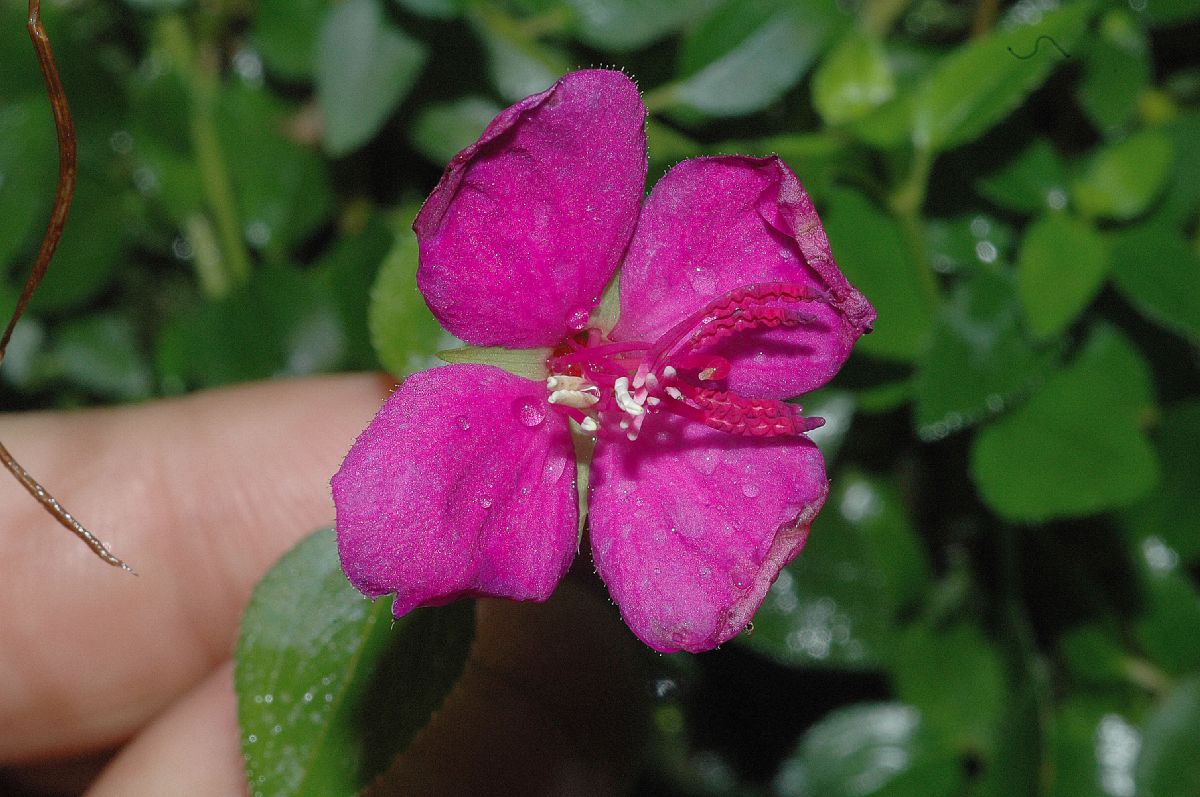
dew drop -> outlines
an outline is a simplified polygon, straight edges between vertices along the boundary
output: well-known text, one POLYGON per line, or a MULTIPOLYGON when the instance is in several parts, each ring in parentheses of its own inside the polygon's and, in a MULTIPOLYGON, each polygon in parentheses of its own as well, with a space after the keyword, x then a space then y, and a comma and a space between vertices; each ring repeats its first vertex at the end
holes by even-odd
POLYGON ((540 425, 543 421, 545 417, 545 412, 544 405, 540 401, 527 397, 515 401, 513 406, 518 418, 523 425, 531 428, 540 425))
POLYGON ((760 489, 757 484, 750 482, 743 483, 741 490, 744 496, 752 499, 756 497, 760 494, 760 489))
POLYGON ((586 327, 589 316, 589 310, 581 308, 574 311, 568 319, 568 328, 575 330, 581 330, 586 327))
POLYGON ((460 429, 464 430, 468 430, 470 427, 470 423, 468 419, 464 416, 459 415, 456 419, 456 421, 460 429))
POLYGON ((479 504, 484 508, 490 508, 493 504, 493 499, 489 496, 481 496, 479 499, 479 504))
POLYGON ((251 744, 256 743, 258 739, 257 735, 251 733, 247 738, 247 742, 251 744))

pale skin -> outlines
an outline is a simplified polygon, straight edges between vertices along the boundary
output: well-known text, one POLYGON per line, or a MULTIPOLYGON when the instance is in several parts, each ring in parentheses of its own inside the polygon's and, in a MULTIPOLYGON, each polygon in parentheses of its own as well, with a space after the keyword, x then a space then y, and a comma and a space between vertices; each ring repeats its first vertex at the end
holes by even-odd
MULTIPOLYGON (((105 564, 55 522, 12 478, 0 480, 0 748, 0 791, 15 783, 59 793, 107 795, 245 794, 230 661, 240 615, 255 583, 279 556, 309 532, 334 520, 327 479, 394 383, 375 375, 348 375, 254 384, 135 406, 62 413, 0 414, 0 439, 60 500, 137 571, 137 577, 105 564)), ((378 793, 460 794, 504 785, 526 794, 570 793, 574 783, 593 793, 621 793, 636 770, 644 725, 645 651, 624 628, 584 561, 545 606, 481 601, 477 644, 465 675, 434 722, 393 769, 378 793)))

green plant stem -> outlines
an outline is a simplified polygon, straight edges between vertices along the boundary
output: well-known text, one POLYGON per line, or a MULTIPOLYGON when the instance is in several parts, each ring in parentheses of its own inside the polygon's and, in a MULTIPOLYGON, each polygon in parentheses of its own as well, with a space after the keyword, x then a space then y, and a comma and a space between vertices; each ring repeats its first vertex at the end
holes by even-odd
POLYGON ((997 529, 1000 552, 1000 580, 1006 631, 1010 636, 1010 648, 1016 676, 1028 683, 1034 701, 1038 727, 1029 729, 1037 734, 1039 755, 1042 765, 1036 768, 1043 776, 1053 768, 1045 765, 1054 759, 1054 749, 1049 739, 1055 720, 1051 690, 1047 669, 1037 648, 1024 599, 1018 552, 1018 528, 1009 524, 1003 524, 997 529))
POLYGON ((940 303, 940 290, 926 248, 923 221, 921 215, 934 158, 933 153, 924 148, 916 148, 914 152, 908 175, 895 189, 889 199, 889 206, 899 222, 915 268, 923 295, 930 308, 936 310, 940 303))
POLYGON ((179 15, 168 15, 163 20, 159 29, 163 44, 176 67, 185 78, 190 93, 189 133, 205 199, 214 222, 222 256, 220 260, 224 273, 223 279, 215 279, 213 274, 202 275, 201 283, 207 291, 213 289, 223 291, 248 281, 251 271, 251 259, 243 239, 232 183, 221 147, 215 120, 216 99, 219 86, 218 64, 215 49, 202 45, 198 52, 189 37, 184 21, 179 15))
POLYGON ((1122 663, 1122 670, 1129 681, 1160 698, 1169 692, 1174 684, 1170 676, 1147 660, 1131 656, 1124 659, 1122 663))
POLYGON ((913 0, 869 0, 862 9, 862 25, 866 31, 880 38, 884 38, 897 21, 901 17, 911 4, 913 0))

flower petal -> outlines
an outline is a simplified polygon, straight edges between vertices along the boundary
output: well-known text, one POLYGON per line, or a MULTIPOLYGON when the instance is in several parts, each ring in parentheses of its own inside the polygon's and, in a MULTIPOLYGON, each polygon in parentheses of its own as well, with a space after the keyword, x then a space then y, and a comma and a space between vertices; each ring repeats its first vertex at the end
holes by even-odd
POLYGON ((567 420, 550 409, 541 385, 486 365, 452 365, 414 374, 399 387, 355 443, 332 482, 339 550, 344 571, 355 587, 371 598, 395 591, 394 612, 398 617, 419 606, 441 605, 462 596, 495 596, 540 601, 547 599, 569 565, 577 547, 577 507, 572 445, 567 420))
POLYGON ((568 74, 545 92, 530 97, 500 113, 475 144, 456 155, 413 224, 421 247, 417 284, 433 312, 451 333, 474 345, 525 348, 558 344, 570 330, 582 328, 624 253, 635 226, 647 169, 644 108, 635 84, 623 73, 609 70, 587 70, 568 74))
POLYGON ((751 619, 782 567, 795 557, 804 544, 810 524, 822 506, 828 490, 822 455, 808 438, 750 438, 728 435, 665 413, 649 416, 635 444, 616 436, 601 438, 592 467, 588 518, 594 561, 628 625, 643 642, 662 652, 709 650, 737 635, 751 619))
POLYGON ((806 303, 797 309, 816 316, 814 322, 797 328, 747 331, 718 343, 710 350, 730 359, 729 389, 749 396, 784 398, 802 394, 825 384, 843 364, 857 338, 871 327, 876 312, 837 267, 815 209, 793 172, 778 158, 725 156, 688 160, 677 165, 656 184, 644 208, 620 277, 621 316, 613 338, 651 341, 726 292, 751 284, 778 281, 797 283, 830 293, 832 304, 806 303))

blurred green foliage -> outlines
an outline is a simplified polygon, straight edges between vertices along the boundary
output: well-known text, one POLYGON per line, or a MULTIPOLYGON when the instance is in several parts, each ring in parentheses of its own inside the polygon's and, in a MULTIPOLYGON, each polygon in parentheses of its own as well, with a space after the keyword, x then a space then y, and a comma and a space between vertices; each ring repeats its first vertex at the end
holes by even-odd
MULTIPOLYGON (((879 308, 879 320, 836 383, 805 404, 831 421, 820 434, 834 488, 805 553, 778 579, 751 630, 717 654, 660 659, 654 750, 640 794, 1194 796, 1200 789, 1200 489, 1200 4, 1192 0, 978 0, 341 0, 64 0, 43 6, 80 133, 80 187, 59 255, 0 372, 0 402, 12 409, 135 400, 262 377, 381 366, 402 377, 449 345, 416 293, 412 216, 450 156, 472 141, 500 108, 579 66, 615 64, 639 79, 649 109, 651 179, 682 158, 716 152, 781 153, 814 196, 842 268, 879 308)), ((49 108, 24 29, 24 2, 0 0, 0 312, 11 309, 49 211, 56 165, 49 108)))

